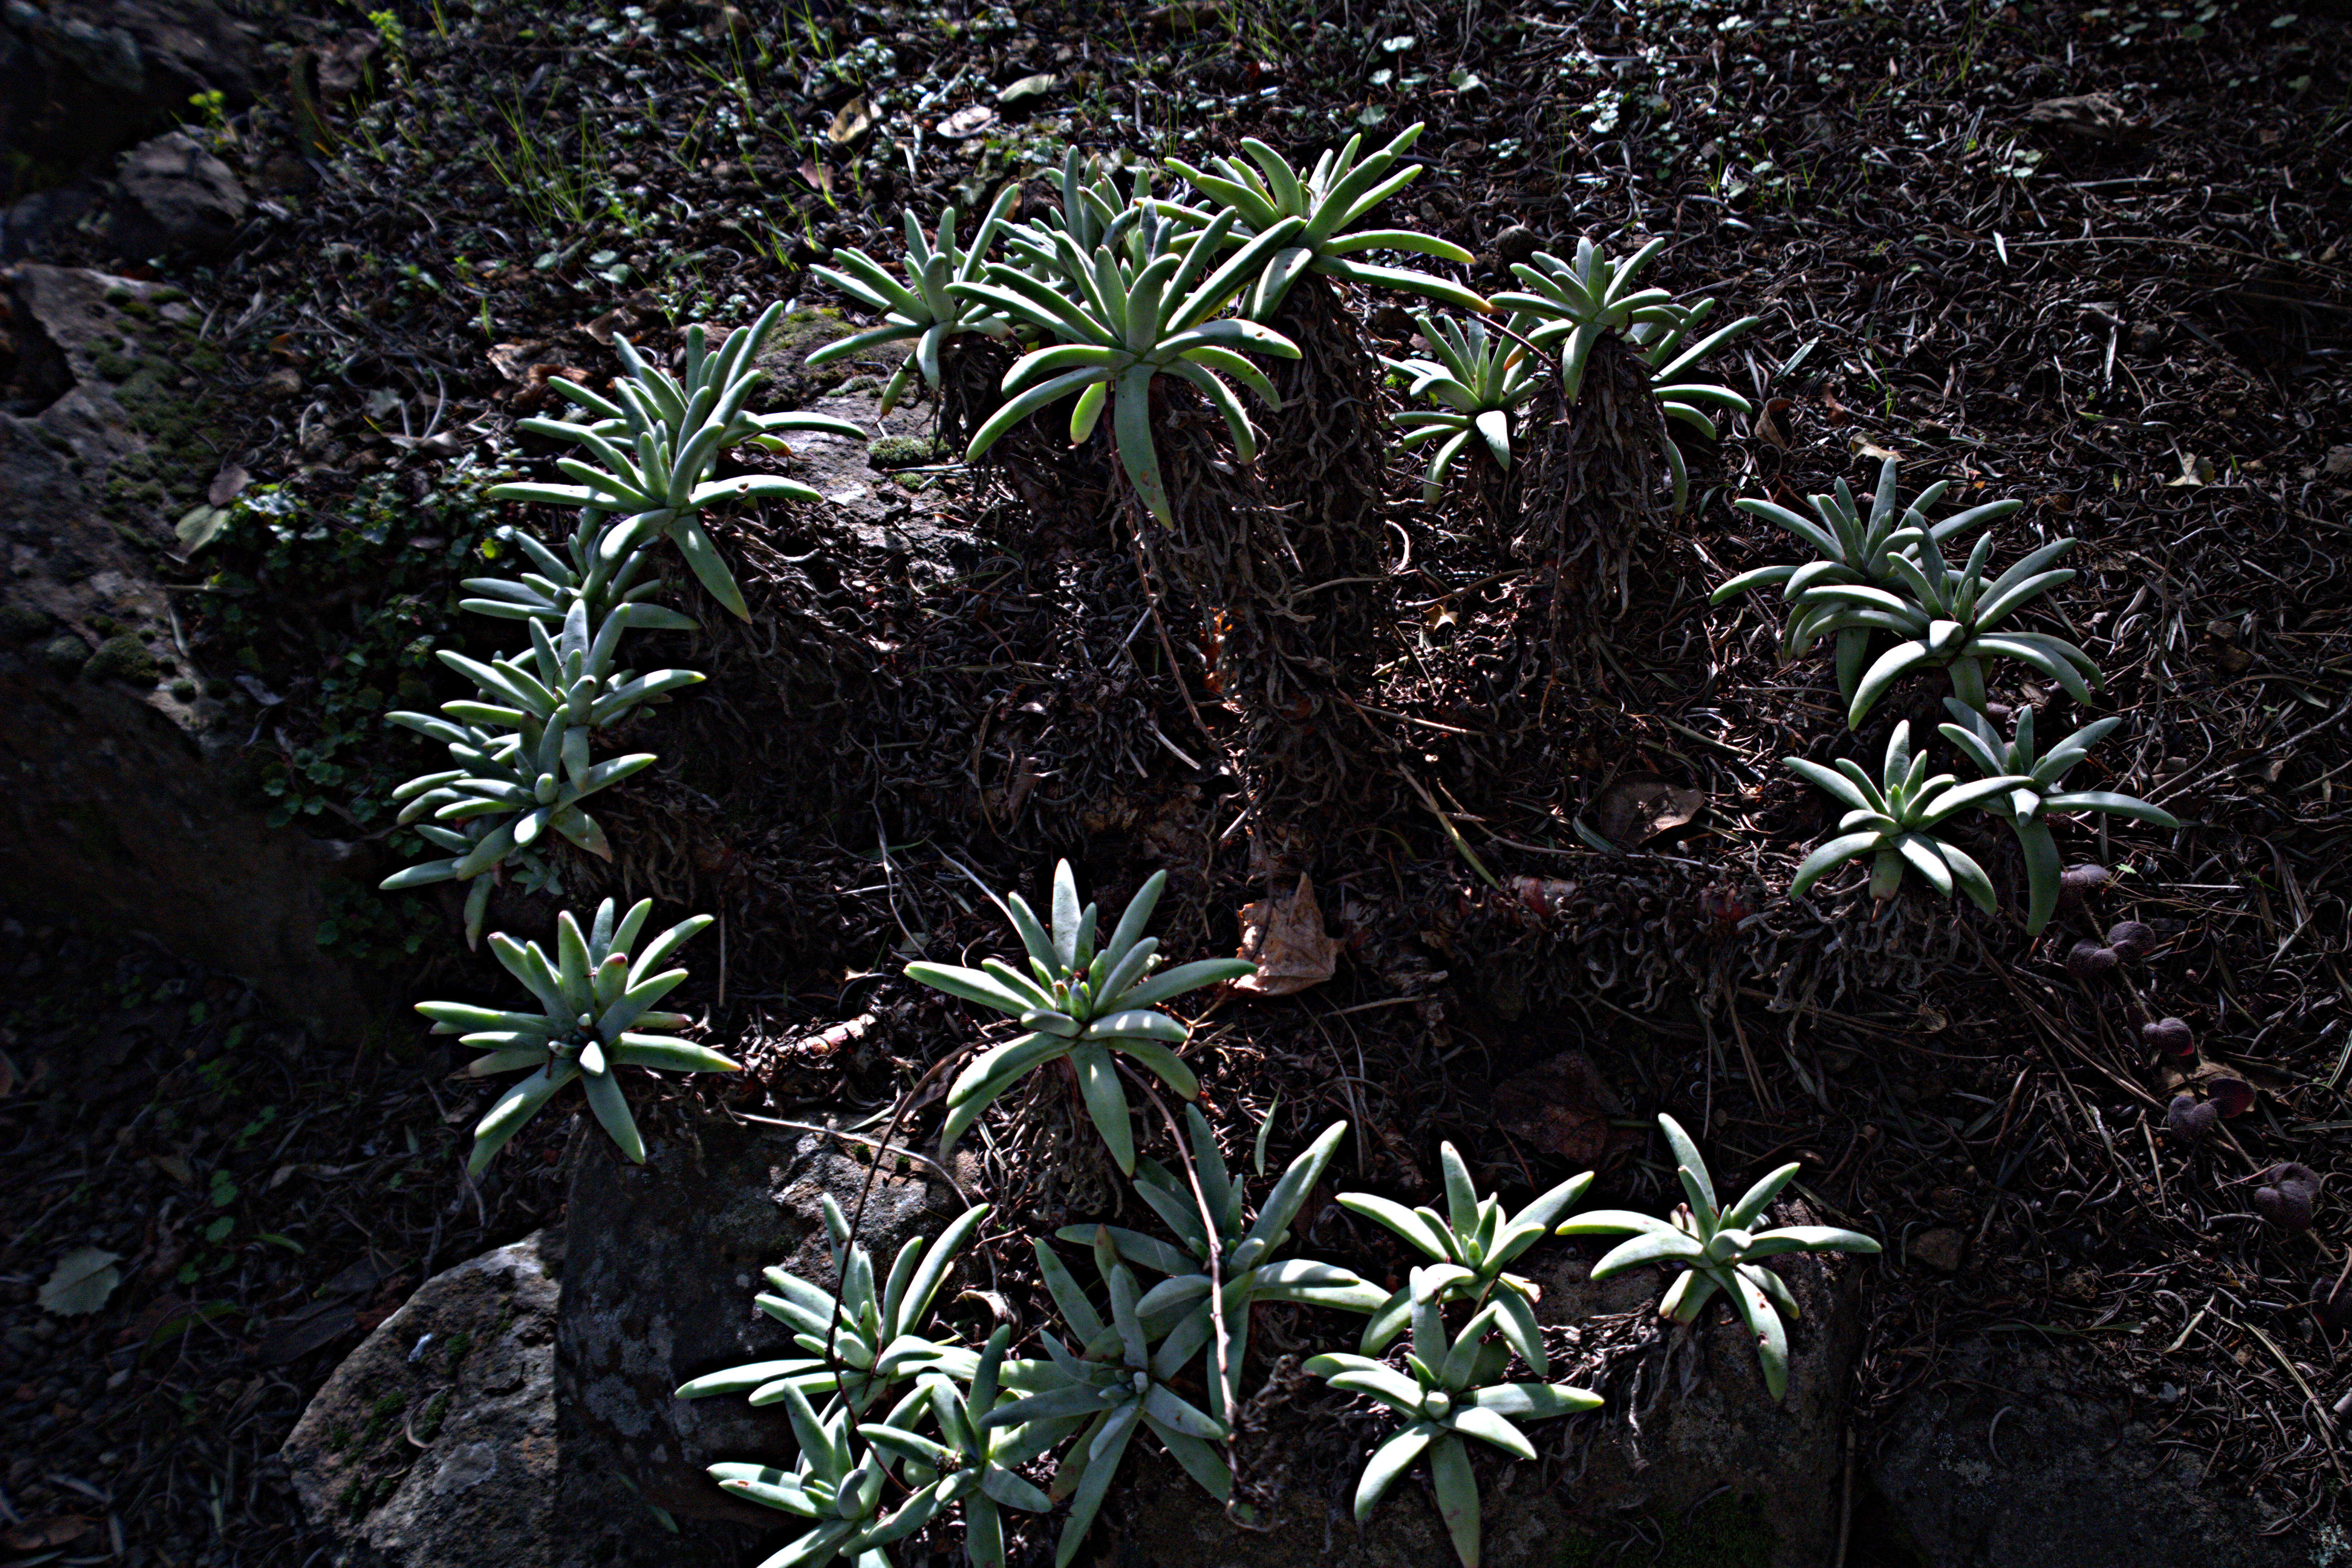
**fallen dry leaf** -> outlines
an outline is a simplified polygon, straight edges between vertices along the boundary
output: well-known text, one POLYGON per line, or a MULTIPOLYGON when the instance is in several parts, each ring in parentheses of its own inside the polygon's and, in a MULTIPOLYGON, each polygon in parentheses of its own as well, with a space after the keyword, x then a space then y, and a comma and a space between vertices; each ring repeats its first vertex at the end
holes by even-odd
POLYGON ((1706 807, 1706 796, 1701 792, 1676 785, 1654 773, 1620 774, 1592 805, 1594 823, 1599 832, 1620 848, 1633 848, 1664 831, 1686 825, 1706 807))
POLYGON ((1258 964, 1257 974, 1234 982, 1234 990, 1251 995, 1274 996, 1294 994, 1331 979, 1342 943, 1328 935, 1309 877, 1302 875, 1295 889, 1285 898, 1255 900, 1241 911, 1242 937, 1239 956, 1258 964))
POLYGON ((875 116, 868 100, 862 94, 852 100, 836 112, 828 129, 828 140, 835 145, 849 146, 860 141, 874 128, 875 116))
POLYGON ((1644 1134, 1611 1126, 1611 1116, 1622 1108, 1591 1060, 1580 1052, 1566 1050, 1494 1086, 1491 1098, 1495 1125, 1513 1138, 1574 1166, 1598 1170, 1623 1150, 1638 1145, 1644 1134))
POLYGON ((95 1528, 95 1521, 77 1514, 67 1514, 32 1521, 16 1526, 0 1536, 0 1548, 12 1552, 33 1552, 60 1547, 79 1539, 95 1528))
POLYGON ((938 135, 953 140, 967 139, 982 132, 997 119, 996 110, 987 105, 972 103, 954 111, 939 121, 936 128, 938 135))

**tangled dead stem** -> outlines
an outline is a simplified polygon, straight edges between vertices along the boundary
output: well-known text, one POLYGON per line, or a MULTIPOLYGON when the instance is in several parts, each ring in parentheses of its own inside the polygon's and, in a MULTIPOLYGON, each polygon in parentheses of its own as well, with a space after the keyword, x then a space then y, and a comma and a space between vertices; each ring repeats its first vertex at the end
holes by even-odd
MULTIPOLYGON (((760 6, 572 17, 446 7, 407 17, 404 58, 307 153, 280 104, 244 121, 238 153, 269 205, 235 260, 194 281, 213 333, 256 391, 244 461, 325 499, 390 467, 422 499, 450 456, 387 440, 386 407, 481 437, 530 401, 536 382, 485 361, 487 322, 501 363, 609 367, 617 318, 667 352, 683 321, 789 295, 832 244, 870 246, 1023 163, 1024 137, 1318 144, 1392 110, 1428 120, 1419 223, 1481 251, 1487 289, 1496 237, 1632 227, 1673 236, 1661 268, 1764 316, 1725 375, 1760 414, 1696 464, 1688 518, 1628 516, 1654 489, 1643 436, 1541 448, 1513 483, 1409 505, 1417 475, 1375 472, 1354 318, 1318 279, 1283 329, 1328 350, 1285 373, 1301 468, 1253 476, 1180 412, 1170 462, 1216 479, 1139 565, 1103 445, 1006 448, 999 479, 940 476, 936 512, 877 479, 898 510, 880 530, 809 513, 745 520, 727 542, 754 612, 748 626, 705 615, 689 663, 711 679, 693 699, 642 720, 670 763, 614 795, 611 868, 581 868, 580 891, 625 886, 725 919, 725 960, 697 977, 714 1032, 756 1068, 739 1090, 683 1086, 648 1118, 891 1102, 964 1026, 895 968, 919 948, 938 955, 995 940, 993 915, 948 855, 992 883, 1034 887, 1056 852, 1107 902, 1165 865, 1169 950, 1222 952, 1234 909, 1310 866, 1347 957, 1336 979, 1294 1001, 1219 1008, 1194 1038, 1205 1110, 1244 1144, 1279 1107, 1276 1157, 1344 1114, 1359 1131, 1351 1180, 1423 1196, 1440 1136, 1472 1150, 1488 1180, 1553 1180, 1587 1152, 1547 1147, 1508 1110, 1515 1077, 1566 1050, 1585 1052, 1627 1110, 1704 1122, 1719 1171, 1792 1160, 1827 1215, 1888 1237, 1869 1274, 1858 1420, 1935 1384, 1945 1346, 2004 1325, 2074 1347, 2087 1384, 2204 1458, 2208 1484, 2253 1495, 2282 1531, 2307 1526, 2342 1482, 2331 1411, 2346 1354, 2313 1319, 2344 1260, 2339 1195, 2289 1235, 2251 1212, 2252 1177, 2292 1157, 2328 1184, 2346 1170, 2347 42, 2318 16, 2273 26, 2267 11, 2126 24, 2126 8, 1795 5, 1753 19, 1708 5, 1281 9, 1232 5, 1198 28, 1136 35, 1042 4, 1004 25, 934 28, 908 10, 854 7, 820 21, 886 45, 899 81, 1057 71, 1068 109, 982 142, 821 132, 859 84, 796 52, 765 76, 726 78, 747 40, 785 37, 760 6), (1770 626, 1705 594, 1781 547, 1727 501, 1738 494, 1790 503, 1894 450, 1908 477, 2031 499, 2014 528, 2078 536, 2082 575, 2053 613, 2107 671, 2109 710, 2129 715, 2100 782, 2166 805, 2186 833, 2076 826, 2069 852, 2123 872, 2036 944, 2011 921, 1857 889, 1780 898, 1827 804, 1778 765, 1782 755, 1876 757, 1895 721, 1941 716, 1920 681, 1851 737, 1820 661, 1782 668, 1770 626), (2175 1016, 2261 1096, 2252 1113, 2185 1149, 2164 1131, 2179 1074, 2149 1058, 2137 1016, 2175 1016), (2058 963, 2068 943, 2130 916, 2157 933, 2152 955, 2081 985, 2058 963), (1705 811, 1612 844, 1609 825, 1664 780, 1705 811), (516 177, 515 129, 549 138, 563 169, 537 184, 516 177), (722 78, 751 128, 723 141, 708 120, 722 78), (1912 1249, 1955 1237, 1973 1266, 1948 1277, 1912 1249), (260 400, 275 371, 308 375, 296 404, 260 400), (2111 93, 2121 113, 2028 106, 2111 93), (1221 690, 1229 656, 1262 689, 1221 690)), ((459 1185, 457 1132, 479 1108, 451 1100, 422 1040, 329 1074, 341 1099, 244 1037, 193 1125, 166 1123, 180 1079, 227 1058, 234 991, 132 954, 121 973, 169 1002, 169 1076, 0 1101, 38 1199, 6 1242, 11 1326, 32 1334, 34 1259, 84 1231, 137 1259, 134 1340, 53 1331, 20 1405, 78 1468, 7 1473, 25 1520, 77 1518, 145 1560, 296 1565, 314 1550, 283 1495, 257 1483, 306 1393, 389 1292, 553 1212, 560 1127, 534 1128, 483 1194, 459 1185), (315 1287, 382 1272, 313 1346, 286 1328, 315 1287), (185 1179, 235 1224, 207 1252, 162 1201, 185 1179), (286 1131, 241 1131, 272 1075, 286 1131)), ((1068 1091, 1042 1074, 984 1173, 1025 1226, 1105 1214, 1118 1202, 1068 1091)), ((10 1058, 70 1058, 102 1020, 13 1004, 10 1058)), ((988 349, 952 355, 945 424, 963 429, 1005 363, 988 349)), ((112 961, 61 927, 20 984, 81 983, 112 961)), ((1575 1359, 1653 1352, 1649 1324, 1587 1324, 1575 1359)), ((2022 886, 2005 835, 1969 845, 2005 890, 2022 886)), ((299 747, 320 719, 298 696, 264 745, 299 747)), ((1662 1201, 1654 1169, 1621 1162, 1603 1185, 1662 1201)), ((341 46, 341 20, 277 19, 313 47, 341 46)), ((1271 1326, 1265 1399, 1283 1399, 1284 1329, 1271 1326)))

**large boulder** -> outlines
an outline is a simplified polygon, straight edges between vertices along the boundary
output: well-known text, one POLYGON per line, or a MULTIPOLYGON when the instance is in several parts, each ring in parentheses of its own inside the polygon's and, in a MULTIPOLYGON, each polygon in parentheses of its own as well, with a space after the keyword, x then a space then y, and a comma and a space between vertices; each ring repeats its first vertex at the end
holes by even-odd
POLYGON ((210 0, 6 0, 0 13, 0 198, 11 201, 31 190, 55 185, 188 113, 192 96, 216 91, 232 111, 251 103, 262 59, 257 35, 210 0))
MULTIPOLYGON (((1601 1411, 1526 1428, 1547 1462, 1527 1465, 1473 1443, 1483 1512, 1483 1561, 1492 1568, 1554 1568, 1564 1561, 1646 1559, 1661 1535, 1684 1546, 1703 1535, 1719 1568, 1815 1568, 1834 1559, 1840 1526, 1843 1433, 1859 1333, 1854 1263, 1798 1255, 1775 1261, 1804 1311, 1791 1328, 1790 1382, 1784 1403, 1768 1398, 1748 1335, 1725 1310, 1709 1310, 1694 1330, 1673 1330, 1597 1387, 1610 1401, 1601 1411)), ((1118 1560, 1137 1568, 1282 1568, 1310 1562, 1343 1568, 1428 1568, 1455 1560, 1425 1480, 1425 1467, 1397 1484, 1360 1531, 1349 1510, 1358 1457, 1332 1455, 1302 1416, 1285 1411, 1248 1442, 1244 1466, 1316 1478, 1323 1484, 1273 1488, 1274 1529, 1243 1531, 1160 1455, 1133 1465, 1102 1515, 1120 1540, 1118 1560)), ((1581 1250, 1551 1242, 1528 1256, 1527 1271, 1545 1288, 1538 1320, 1607 1339, 1606 1325, 1647 1320, 1667 1281, 1651 1270, 1595 1284, 1581 1250)))
POLYGON ((199 493, 220 461, 205 392, 218 355, 198 336, 193 310, 172 289, 86 271, 26 265, 1 275, 10 303, 9 339, 0 352, 0 883, 15 897, 91 921, 150 931, 178 954, 237 973, 326 1039, 357 1039, 375 1020, 367 988, 351 967, 321 952, 317 942, 334 881, 373 870, 356 847, 270 827, 240 780, 240 758, 251 736, 195 683, 170 597, 155 581, 175 510, 199 493))
POLYGON ((2070 1350, 2016 1334, 1967 1338, 1950 1349, 1933 1375, 1900 1405, 1869 1457, 1870 1478, 1926 1561, 1936 1568, 2034 1568, 2062 1562, 2071 1568, 2197 1568, 2214 1563, 2265 1568, 2333 1561, 2305 1529, 2269 1534, 2299 1506, 2284 1497, 2231 1494, 2201 1484, 2210 1456, 2205 1451, 2157 1441, 2164 1421, 2163 1390, 2123 1390, 2086 1347, 2070 1350))
POLYGON ((125 155, 118 175, 118 192, 104 235, 114 254, 134 262, 164 256, 212 260, 226 251, 250 205, 235 173, 191 137, 176 131, 142 143, 125 155))
POLYGON ((352 1568, 394 1563, 554 1568, 558 1468, 551 1375, 560 1254, 541 1232, 452 1268, 427 1281, 337 1369, 307 1409, 281 1451, 298 1495, 312 1521, 336 1537, 339 1563, 352 1568))
MULTIPOLYGON (((870 1171, 862 1146, 823 1134, 715 1120, 698 1124, 691 1139, 654 1139, 645 1166, 628 1164, 597 1134, 574 1171, 567 1223, 572 1237, 560 1327, 557 1381, 567 1440, 604 1447, 646 1499, 681 1516, 774 1526, 777 1515, 719 1492, 704 1468, 721 1458, 789 1464, 797 1448, 781 1405, 754 1409, 739 1396, 678 1401, 674 1390, 692 1377, 747 1362, 799 1354, 784 1327, 754 1306, 763 1268, 776 1264, 831 1289, 835 1285, 821 1205, 826 1194, 853 1215, 870 1171)), ((859 1231, 881 1274, 912 1235, 938 1233, 962 1207, 942 1180, 882 1174, 872 1183, 859 1231)))
POLYGON ((563 1254, 559 1232, 540 1232, 435 1276, 376 1329, 323 1384, 280 1452, 308 1515, 331 1538, 335 1568, 665 1568, 685 1559, 714 1568, 744 1560, 743 1532, 667 1520, 634 1495, 603 1454, 561 1441, 553 1363, 563 1254))

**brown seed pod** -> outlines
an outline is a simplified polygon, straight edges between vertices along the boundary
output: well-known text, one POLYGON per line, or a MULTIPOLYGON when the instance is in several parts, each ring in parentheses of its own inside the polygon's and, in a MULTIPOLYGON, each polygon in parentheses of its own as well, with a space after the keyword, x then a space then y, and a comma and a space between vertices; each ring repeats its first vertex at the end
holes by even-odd
POLYGON ((2065 958, 2065 966, 2069 973, 2079 982, 2089 983, 2116 970, 2120 961, 2113 949, 2085 939, 2075 943, 2065 958))
POLYGON ((2272 1186, 2281 1188, 2300 1187, 2315 1197, 2322 1180, 2314 1169, 2299 1162, 2284 1162, 2274 1165, 2267 1174, 2265 1180, 2272 1186))
POLYGON ((2315 1315, 2324 1329, 2332 1334, 2352 1324, 2352 1279, 2338 1272, 2320 1277, 2315 1283, 2312 1300, 2315 1315))
POLYGON ((2128 962, 2145 958, 2154 948, 2158 936, 2151 927, 2137 921, 2126 921, 2113 925, 2107 932, 2106 942, 2128 962))
POLYGON ((2259 1186, 2252 1195, 2252 1207, 2268 1223, 2290 1233, 2299 1233, 2311 1227, 2315 1190, 2297 1184, 2259 1186))
POLYGON ((2172 1136, 2185 1144, 2193 1144, 2202 1140, 2218 1121, 2218 1110, 2210 1103, 2200 1101, 2191 1094, 2183 1093, 2174 1098, 2168 1110, 2167 1127, 2172 1136))
POLYGON ((2234 1118, 2251 1109, 2254 1102, 2255 1091, 2247 1080, 2233 1074, 2219 1074, 2208 1080, 2206 1085, 2210 1100, 2223 1118, 2234 1118))
POLYGON ((2108 870, 2095 864, 2084 863, 2069 867, 2062 873, 2058 906, 2062 911, 2079 908, 2085 898, 2104 889, 2110 879, 2108 870))
POLYGON ((2185 1057, 2193 1055, 2196 1048, 2194 1034, 2189 1026, 2179 1018, 2168 1016, 2141 1025, 2139 1035, 2144 1046, 2165 1055, 2185 1057))

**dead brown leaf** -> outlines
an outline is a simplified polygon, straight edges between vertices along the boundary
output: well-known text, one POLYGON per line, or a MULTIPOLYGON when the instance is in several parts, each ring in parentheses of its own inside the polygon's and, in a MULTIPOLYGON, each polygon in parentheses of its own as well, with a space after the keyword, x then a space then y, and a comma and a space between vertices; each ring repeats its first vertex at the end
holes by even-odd
POLYGON ((1171 3, 1150 8, 1144 13, 1144 20, 1149 26, 1172 32, 1190 32, 1221 16, 1225 9, 1224 0, 1171 0, 1171 3))
POLYGON ((828 140, 835 145, 849 146, 858 142, 871 132, 875 123, 875 115, 868 100, 862 93, 837 110, 828 129, 828 140))
POLYGON ((76 1514, 66 1514, 23 1523, 0 1535, 0 1548, 12 1552, 31 1552, 60 1547, 78 1540, 96 1527, 93 1520, 76 1514))
POLYGON ((971 103, 939 121, 936 130, 938 134, 948 139, 961 140, 979 134, 996 121, 996 110, 984 104, 971 103))
POLYGON ((1650 773, 1620 774, 1592 805, 1594 825, 1601 835, 1621 848, 1632 848, 1665 831, 1686 825, 1706 807, 1706 795, 1650 773))
POLYGON ((1611 1126, 1611 1118, 1622 1108, 1591 1060, 1580 1052, 1566 1050, 1496 1085, 1491 1094, 1495 1125, 1514 1139, 1577 1167, 1600 1169, 1625 1149, 1637 1145, 1643 1134, 1611 1126))
POLYGON ((1341 943, 1328 935, 1308 877, 1302 875, 1295 889, 1285 898, 1255 900, 1240 912, 1243 936, 1238 956, 1258 964, 1257 974, 1234 982, 1234 990, 1251 995, 1276 996, 1293 994, 1326 982, 1333 976, 1341 943))

